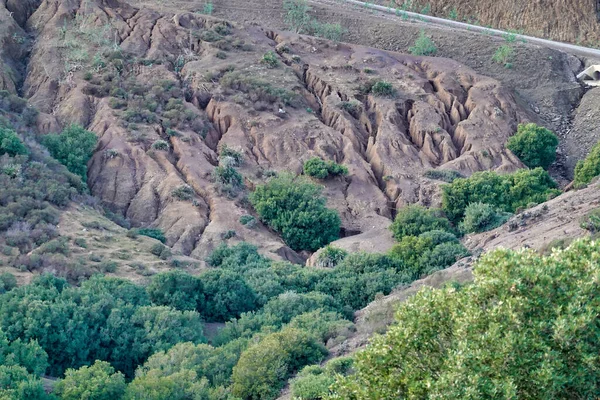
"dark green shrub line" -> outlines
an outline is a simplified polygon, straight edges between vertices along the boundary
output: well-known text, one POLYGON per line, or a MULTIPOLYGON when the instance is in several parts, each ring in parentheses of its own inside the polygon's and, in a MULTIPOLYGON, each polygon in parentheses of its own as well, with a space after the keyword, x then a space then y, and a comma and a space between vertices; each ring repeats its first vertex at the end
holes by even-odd
POLYGON ((317 157, 313 157, 305 162, 303 168, 305 174, 312 177, 319 179, 325 179, 336 176, 344 175, 348 175, 348 170, 345 166, 338 164, 333 161, 325 161, 317 157))
POLYGON ((488 204, 502 211, 514 213, 517 209, 544 202, 560 193, 556 184, 545 170, 541 168, 530 170, 520 170, 512 174, 502 175, 490 171, 478 172, 467 178, 456 179, 452 183, 443 186, 442 209, 452 222, 457 223, 463 218, 466 208, 473 203, 483 203, 488 204))

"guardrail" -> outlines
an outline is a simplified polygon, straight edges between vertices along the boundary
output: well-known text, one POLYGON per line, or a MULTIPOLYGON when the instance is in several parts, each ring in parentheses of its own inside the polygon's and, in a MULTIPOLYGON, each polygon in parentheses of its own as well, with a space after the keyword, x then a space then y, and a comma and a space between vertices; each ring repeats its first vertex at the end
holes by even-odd
MULTIPOLYGON (((403 10, 397 10, 393 8, 355 0, 343 0, 343 2, 386 13, 397 15, 403 15, 423 21, 471 31, 473 31, 499 37, 504 37, 507 35, 516 35, 517 39, 523 40, 527 42, 569 53, 580 56, 594 58, 600 60, 600 50, 581 46, 524 35, 514 33, 465 23, 403 10)), ((318 0, 312 0, 313 2, 318 3, 318 0)))

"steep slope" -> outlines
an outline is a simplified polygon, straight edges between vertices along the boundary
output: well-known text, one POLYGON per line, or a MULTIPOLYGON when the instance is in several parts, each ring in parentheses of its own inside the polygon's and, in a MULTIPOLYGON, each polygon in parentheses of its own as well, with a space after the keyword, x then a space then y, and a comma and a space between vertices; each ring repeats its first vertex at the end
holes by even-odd
POLYGON ((157 226, 165 232, 169 245, 185 254, 204 258, 227 231, 237 232, 232 241, 243 240, 258 244, 271 255, 297 261, 302 258, 284 245, 279 238, 263 226, 251 231, 241 225, 238 218, 248 212, 242 196, 222 196, 211 175, 224 145, 242 152, 245 160, 240 168, 250 189, 268 170, 301 172, 303 162, 314 155, 346 164, 351 172, 347 179, 324 182, 329 203, 341 213, 344 235, 353 235, 388 224, 396 207, 415 202, 436 203, 438 182, 423 178, 424 171, 437 168, 454 169, 466 175, 481 170, 512 171, 522 165, 503 145, 519 123, 529 119, 510 93, 498 83, 450 60, 413 57, 372 49, 268 31, 255 27, 237 27, 225 22, 192 13, 171 14, 136 8, 124 2, 44 0, 26 24, 38 38, 31 55, 23 93, 43 112, 39 129, 49 132, 69 123, 78 123, 97 133, 101 141, 90 165, 88 180, 92 192, 115 212, 123 214, 137 226, 157 226), (375 96, 368 91, 377 81, 388 81, 397 93, 392 97, 375 96), (193 201, 179 201, 172 193, 187 184, 194 189, 193 201), (276 53, 275 69, 260 60, 270 50, 276 53), (159 139, 169 143, 164 149, 156 149, 159 139))

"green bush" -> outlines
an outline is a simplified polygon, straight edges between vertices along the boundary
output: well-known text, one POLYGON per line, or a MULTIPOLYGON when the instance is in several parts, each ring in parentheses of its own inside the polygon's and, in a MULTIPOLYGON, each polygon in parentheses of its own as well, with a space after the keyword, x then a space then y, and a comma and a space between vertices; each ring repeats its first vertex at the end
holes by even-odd
POLYGON ((239 222, 243 225, 250 229, 254 228, 256 225, 256 218, 250 215, 244 215, 240 217, 239 222))
POLYGON ((108 400, 118 399, 122 397, 126 388, 125 378, 123 374, 119 372, 115 372, 114 368, 109 363, 102 361, 96 361, 92 366, 83 366, 77 370, 69 369, 65 372, 65 377, 57 382, 54 388, 54 393, 62 400, 76 400, 85 399, 108 400))
POLYGON ((261 60, 261 63, 265 64, 268 68, 274 68, 278 67, 279 63, 278 57, 276 53, 272 51, 268 51, 268 52, 264 54, 261 60))
POLYGON ((194 190, 191 186, 187 185, 181 185, 172 191, 172 196, 182 201, 190 201, 194 198, 195 194, 194 190))
POLYGON ((490 171, 478 172, 467 178, 457 179, 451 183, 442 187, 443 194, 442 203, 442 209, 451 221, 458 223, 464 216, 464 212, 469 204, 479 202, 489 204, 503 211, 514 213, 518 208, 527 206, 532 203, 538 204, 546 201, 552 197, 560 194, 556 184, 545 170, 541 168, 530 170, 520 170, 512 174, 502 175, 490 171))
POLYGON ((391 224, 390 229, 396 239, 400 241, 404 236, 417 236, 425 232, 436 230, 441 230, 449 232, 453 231, 449 220, 441 215, 440 210, 434 209, 428 209, 419 205, 409 205, 399 210, 393 223, 391 224))
POLYGON ((85 182, 87 179, 87 164, 91 157, 95 148, 98 140, 95 134, 76 125, 70 125, 59 134, 52 134, 43 136, 41 142, 46 146, 53 157, 66 166, 69 171, 80 176, 85 182))
POLYGON ((335 383, 335 377, 325 372, 321 367, 307 366, 290 382, 290 386, 293 399, 302 400, 321 400, 325 395, 329 394, 329 387, 335 383))
POLYGON ((232 318, 237 318, 242 313, 253 310, 257 308, 257 297, 255 293, 239 274, 225 270, 214 269, 201 274, 199 277, 203 287, 206 300, 203 309, 199 312, 209 321, 224 322, 232 318))
POLYGON ((166 243, 166 238, 163 233, 161 229, 157 228, 140 228, 136 230, 139 235, 140 235, 149 237, 158 240, 162 243, 166 243))
POLYGON ((224 145, 220 147, 219 154, 219 158, 224 158, 229 157, 232 161, 230 164, 231 166, 236 167, 241 165, 243 161, 243 156, 241 152, 229 147, 225 144, 224 145))
POLYGON ((167 306, 184 311, 191 311, 193 310, 202 311, 205 303, 205 298, 203 286, 201 279, 181 271, 176 270, 158 274, 152 277, 151 282, 146 289, 149 297, 153 304, 161 306, 167 306))
POLYGON ((27 148, 19 138, 16 132, 6 127, 0 126, 0 155, 7 154, 11 156, 21 155, 25 155, 29 153, 27 148))
POLYGON ((419 56, 433 56, 437 52, 437 48, 435 44, 432 39, 427 36, 422 29, 413 46, 409 47, 409 50, 411 54, 419 56))
POLYGON ((590 153, 585 160, 578 162, 575 171, 575 176, 574 183, 576 187, 580 187, 589 184, 596 176, 600 175, 600 141, 592 149, 590 153))
POLYGON ((42 382, 39 378, 28 373, 24 368, 17 366, 0 365, 0 398, 8 400, 20 400, 24 399, 31 400, 53 400, 53 397, 45 392, 42 382))
POLYGON ((345 166, 338 164, 333 161, 325 161, 317 157, 315 157, 308 160, 304 163, 303 169, 305 174, 309 176, 314 177, 318 179, 326 179, 333 176, 346 175, 348 174, 348 170, 345 166))
POLYGON ((512 68, 512 63, 514 56, 514 48, 510 45, 506 44, 499 47, 496 51, 492 57, 492 61, 499 64, 503 65, 504 67, 508 69, 512 68))
POLYGON ((212 177, 219 192, 224 193, 229 197, 235 198, 244 187, 244 183, 242 175, 231 165, 219 165, 213 170, 212 177))
POLYGON ((324 268, 333 268, 341 262, 348 256, 348 252, 342 249, 328 245, 318 254, 316 262, 316 266, 324 268))
POLYGON ((3 294, 17 287, 17 282, 16 278, 13 274, 6 272, 0 274, 0 294, 3 294))
POLYGON ((159 139, 152 143, 152 149, 161 151, 165 151, 169 150, 170 147, 167 141, 159 139))
POLYGON ((305 365, 320 361, 327 353, 326 349, 310 335, 295 329, 288 328, 280 332, 267 335, 258 343, 250 347, 242 353, 239 361, 233 370, 232 381, 232 391, 235 396, 247 399, 275 399, 289 376, 305 365))
POLYGON ((322 188, 300 177, 294 177, 288 174, 283 174, 278 177, 271 179, 267 184, 258 186, 249 198, 261 219, 267 224, 281 234, 285 242, 294 250, 305 250, 314 251, 338 238, 341 221, 336 211, 326 208, 326 200, 321 194, 322 188))
POLYGON ((600 208, 591 211, 584 216, 581 221, 581 227, 589 231, 593 234, 600 233, 600 208))
POLYGON ((424 176, 429 179, 440 180, 448 183, 452 183, 456 179, 460 178, 464 178, 464 176, 458 172, 453 170, 447 170, 437 169, 435 170, 429 170, 425 172, 424 176))
POLYGON ((396 316, 396 322, 385 335, 375 338, 364 351, 356 355, 355 374, 339 378, 329 399, 386 399, 409 398, 477 399, 496 398, 550 399, 595 398, 600 391, 596 370, 600 367, 600 360, 597 356, 600 340, 597 334, 597 316, 600 312, 600 303, 589 300, 596 297, 598 289, 594 282, 600 271, 600 242, 577 241, 568 249, 544 258, 531 250, 497 250, 483 257, 474 268, 475 282, 460 289, 449 287, 440 290, 424 289, 399 306, 396 316))
POLYGON ((383 97, 390 97, 394 96, 396 92, 394 87, 393 87, 391 83, 383 81, 377 81, 372 85, 370 91, 373 95, 383 97))
POLYGON ((524 125, 522 123, 518 128, 517 133, 508 140, 507 146, 524 164, 530 168, 542 167, 546 169, 555 161, 556 155, 556 149, 559 142, 557 136, 549 130, 532 123, 524 125))
POLYGON ((459 226, 461 232, 466 234, 483 232, 491 230, 496 228, 503 224, 511 217, 510 213, 505 212, 498 210, 492 205, 478 202, 469 204, 465 210, 465 214, 463 219, 459 226))

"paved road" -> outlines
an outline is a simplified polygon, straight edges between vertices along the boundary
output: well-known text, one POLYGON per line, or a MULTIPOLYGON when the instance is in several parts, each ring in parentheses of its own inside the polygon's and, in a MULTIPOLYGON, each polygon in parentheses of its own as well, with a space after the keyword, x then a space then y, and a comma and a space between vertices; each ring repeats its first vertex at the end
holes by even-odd
MULTIPOLYGON (((501 37, 512 33, 500 30, 488 28, 456 21, 405 11, 400 12, 411 18, 417 19, 421 21, 463 30, 482 33, 489 35, 501 37)), ((559 42, 523 35, 516 35, 519 40, 525 40, 526 42, 558 50, 581 57, 586 57, 598 60, 600 63, 600 50, 596 49, 559 42)), ((337 0, 338 5, 341 6, 345 3, 351 4, 390 14, 396 14, 396 10, 392 8, 373 4, 355 0, 337 0)), ((314 0, 310 0, 313 4, 326 3, 330 5, 332 1, 314 0)))

